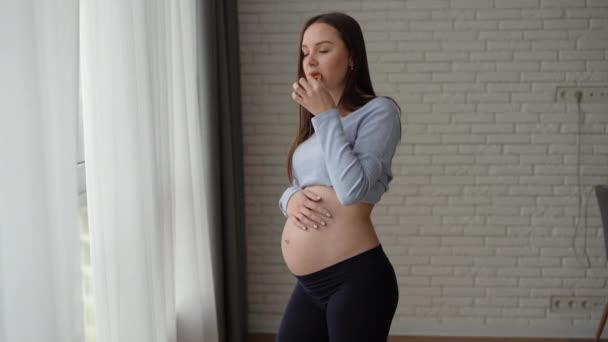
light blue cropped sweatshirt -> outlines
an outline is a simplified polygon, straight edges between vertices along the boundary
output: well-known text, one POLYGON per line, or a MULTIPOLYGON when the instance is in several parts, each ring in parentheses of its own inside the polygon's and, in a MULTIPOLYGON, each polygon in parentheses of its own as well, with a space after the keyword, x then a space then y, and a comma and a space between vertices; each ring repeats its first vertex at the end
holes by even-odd
POLYGON ((401 138, 401 122, 399 109, 393 101, 385 97, 376 97, 358 109, 341 118, 336 108, 318 114, 311 119, 314 131, 310 137, 298 146, 293 155, 292 163, 294 180, 291 186, 284 191, 279 200, 279 207, 285 217, 287 217, 287 204, 292 195, 306 186, 315 185, 333 186, 340 202, 345 206, 360 202, 377 203, 389 188, 389 184, 393 178, 391 169, 392 159, 401 138))

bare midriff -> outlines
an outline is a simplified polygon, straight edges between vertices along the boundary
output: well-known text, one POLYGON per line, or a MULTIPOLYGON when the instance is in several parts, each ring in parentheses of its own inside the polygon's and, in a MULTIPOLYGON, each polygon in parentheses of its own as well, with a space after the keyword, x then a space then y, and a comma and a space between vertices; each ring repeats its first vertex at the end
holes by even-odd
POLYGON ((316 202, 331 213, 332 218, 322 217, 326 225, 318 225, 318 229, 310 228, 304 230, 287 220, 284 226, 281 239, 282 254, 288 268, 292 274, 300 276, 312 273, 328 267, 356 255, 378 246, 380 242, 371 220, 371 215, 374 205, 369 203, 361 203, 345 206, 340 203, 333 187, 314 185, 305 188, 320 196, 321 200, 316 202))

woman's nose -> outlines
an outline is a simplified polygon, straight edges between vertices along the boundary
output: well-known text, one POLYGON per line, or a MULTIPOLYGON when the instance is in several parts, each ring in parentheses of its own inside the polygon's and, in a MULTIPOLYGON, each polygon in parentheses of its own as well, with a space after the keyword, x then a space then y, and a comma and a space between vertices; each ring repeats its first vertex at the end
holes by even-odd
POLYGON ((313 55, 315 54, 310 54, 308 59, 308 64, 311 65, 316 65, 317 63, 316 58, 317 57, 313 55))

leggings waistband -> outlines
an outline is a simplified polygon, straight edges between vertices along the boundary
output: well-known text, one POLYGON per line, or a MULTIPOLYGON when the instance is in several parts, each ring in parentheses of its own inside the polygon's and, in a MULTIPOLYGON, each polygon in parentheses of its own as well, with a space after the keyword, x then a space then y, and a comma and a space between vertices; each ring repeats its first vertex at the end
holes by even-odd
POLYGON ((341 274, 347 271, 352 267, 380 257, 381 258, 387 258, 385 253, 381 244, 378 245, 378 246, 339 262, 333 265, 312 273, 304 275, 296 276, 296 278, 304 284, 310 283, 314 283, 315 281, 323 279, 335 274, 341 274))

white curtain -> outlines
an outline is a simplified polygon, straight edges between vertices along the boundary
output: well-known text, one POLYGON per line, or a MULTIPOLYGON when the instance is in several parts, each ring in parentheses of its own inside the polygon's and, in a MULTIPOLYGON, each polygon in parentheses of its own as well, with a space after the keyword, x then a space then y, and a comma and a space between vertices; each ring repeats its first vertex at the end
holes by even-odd
POLYGON ((214 270, 209 236, 212 223, 207 211, 213 198, 209 198, 209 167, 205 136, 200 125, 197 89, 197 62, 196 13, 194 0, 81 0, 82 80, 86 167, 97 336, 99 342, 207 342, 218 341, 217 276, 214 270))
POLYGON ((0 4, 0 41, 2 45, 0 56, 0 282, 0 342, 81 342, 84 338, 83 330, 77 183, 76 173, 77 151, 78 83, 78 0, 59 0, 51 2, 42 0, 2 0, 0 4))

